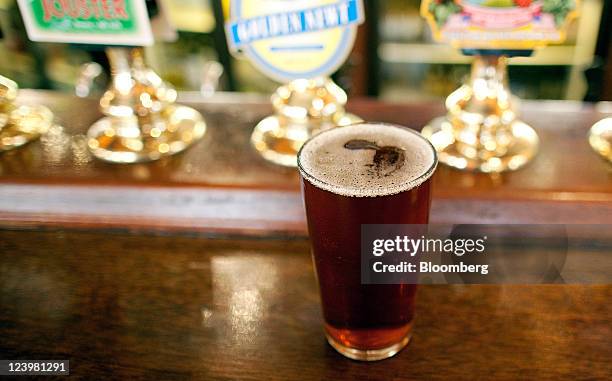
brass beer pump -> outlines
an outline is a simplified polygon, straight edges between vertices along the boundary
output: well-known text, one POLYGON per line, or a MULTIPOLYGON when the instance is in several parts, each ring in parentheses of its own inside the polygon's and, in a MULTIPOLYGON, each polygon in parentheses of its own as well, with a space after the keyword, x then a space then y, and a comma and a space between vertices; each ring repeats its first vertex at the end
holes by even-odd
POLYGON ((111 67, 111 84, 100 100, 100 107, 105 116, 93 124, 88 131, 88 147, 95 157, 108 162, 119 163, 131 163, 152 161, 183 151, 203 137, 206 130, 206 124, 201 114, 192 108, 175 104, 177 92, 167 84, 150 68, 145 65, 144 49, 140 47, 114 47, 106 49, 111 67))
POLYGON ((16 100, 18 93, 18 87, 17 83, 3 76, 0 76, 0 152, 7 151, 21 146, 38 138, 43 134, 48 131, 53 122, 53 113, 47 108, 40 105, 33 106, 16 104, 16 100))
POLYGON ((319 77, 312 79, 300 79, 294 80, 278 88, 271 98, 274 114, 260 121, 252 133, 251 142, 257 151, 267 160, 280 165, 290 167, 297 167, 297 153, 305 141, 310 137, 320 131, 334 127, 346 125, 360 121, 361 119, 345 111, 345 107, 347 100, 347 94, 328 77, 319 77))
POLYGON ((612 163, 612 118, 605 118, 599 121, 592 126, 589 132, 588 140, 592 148, 605 159, 612 163))
POLYGON ((538 152, 539 139, 533 128, 518 119, 515 102, 507 84, 507 65, 505 56, 489 55, 475 56, 472 66, 470 79, 466 83, 447 97, 446 101, 447 115, 433 120, 422 130, 422 134, 430 140, 438 152, 440 162, 457 169, 493 173, 516 170, 527 164, 538 152))

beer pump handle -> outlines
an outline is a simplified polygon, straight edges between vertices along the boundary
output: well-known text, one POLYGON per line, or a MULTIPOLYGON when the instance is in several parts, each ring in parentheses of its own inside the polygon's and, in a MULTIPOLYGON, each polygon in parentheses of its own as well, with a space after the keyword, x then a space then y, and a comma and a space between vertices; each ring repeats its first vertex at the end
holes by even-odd
POLYGON ((534 50, 462 49, 462 53, 474 57, 469 80, 446 98, 447 115, 433 120, 423 128, 422 133, 429 138, 439 154, 440 162, 458 169, 494 173, 516 170, 528 163, 537 153, 539 142, 537 134, 533 128, 520 121, 517 116, 516 98, 512 96, 507 81, 507 57, 530 56, 534 50))

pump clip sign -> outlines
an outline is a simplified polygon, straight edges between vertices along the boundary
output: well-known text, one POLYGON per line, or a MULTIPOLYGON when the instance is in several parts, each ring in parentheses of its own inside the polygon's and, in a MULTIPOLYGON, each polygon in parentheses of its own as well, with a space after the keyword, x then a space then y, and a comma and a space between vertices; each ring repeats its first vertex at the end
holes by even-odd
POLYGON ((578 16, 578 11, 581 0, 423 0, 421 4, 421 13, 428 21, 432 29, 434 38, 439 41, 449 43, 457 48, 478 49, 532 49, 554 43, 561 43, 565 40, 570 23, 578 16))
POLYGON ((18 0, 19 7, 25 24, 29 39, 33 41, 48 42, 143 46, 152 45, 153 37, 146 7, 144 0, 18 0))
POLYGON ((235 54, 246 57, 261 71, 273 79, 283 82, 302 78, 306 79, 330 75, 343 64, 353 47, 358 25, 365 21, 362 0, 233 0, 231 3, 230 18, 226 25, 229 47, 235 54))

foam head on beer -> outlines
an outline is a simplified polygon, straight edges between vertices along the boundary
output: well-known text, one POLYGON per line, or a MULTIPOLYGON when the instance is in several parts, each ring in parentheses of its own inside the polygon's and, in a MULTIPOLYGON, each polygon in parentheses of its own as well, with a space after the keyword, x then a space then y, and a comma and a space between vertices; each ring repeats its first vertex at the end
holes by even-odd
POLYGON ((415 188, 428 179, 435 170, 436 160, 435 150, 427 140, 416 132, 406 128, 390 125, 370 123, 365 123, 335 128, 323 132, 306 142, 299 155, 299 166, 305 179, 317 187, 343 196, 356 197, 375 197, 395 194, 415 188))

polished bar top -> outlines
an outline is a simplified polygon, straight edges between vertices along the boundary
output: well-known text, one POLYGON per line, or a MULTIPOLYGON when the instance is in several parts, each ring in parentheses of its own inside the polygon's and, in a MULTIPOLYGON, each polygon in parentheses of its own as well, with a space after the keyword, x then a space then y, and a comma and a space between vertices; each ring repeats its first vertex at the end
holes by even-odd
MULTIPOLYGON (((77 98, 70 95, 54 92, 22 90, 19 102, 48 105, 54 112, 60 129, 54 129, 43 141, 6 155, 1 159, 2 181, 38 181, 65 183, 137 184, 223 186, 276 189, 298 189, 296 171, 268 163, 250 146, 249 137, 255 124, 272 111, 269 100, 264 96, 224 93, 207 99, 188 93, 182 94, 181 102, 197 109, 204 115, 208 123, 207 135, 201 142, 184 154, 150 164, 114 165, 95 161, 86 150, 84 136, 89 126, 101 116, 97 100, 77 98)), ((581 200, 612 200, 610 178, 612 167, 592 152, 586 138, 589 127, 607 114, 586 103, 557 101, 525 101, 521 107, 524 121, 532 125, 540 135, 541 147, 538 157, 525 169, 500 175, 476 174, 440 167, 436 176, 436 191, 438 196, 449 196, 462 191, 474 196, 525 198, 539 198, 562 197, 581 200)), ((366 120, 400 124, 419 130, 431 119, 445 113, 441 102, 427 102, 403 104, 384 103, 366 99, 353 99, 349 104, 349 110, 366 120)))
POLYGON ((192 379, 211 380, 513 380, 603 380, 612 378, 612 286, 579 286, 559 285, 537 286, 421 286, 417 298, 417 319, 412 343, 394 358, 375 363, 361 363, 343 358, 325 343, 317 290, 306 240, 213 240, 194 237, 145 236, 57 230, 41 232, 0 230, 0 359, 70 359, 71 379, 166 380, 192 379))
MULTIPOLYGON (((96 101, 47 92, 23 91, 20 101, 47 104, 56 114, 58 126, 40 141, 0 156, 0 359, 69 359, 73 379, 334 380, 608 379, 612 378, 612 286, 421 286, 418 297, 414 340, 397 357, 368 365, 343 358, 325 343, 319 301, 311 262, 296 171, 268 164, 255 153, 248 141, 253 125, 271 110, 265 98, 223 94, 204 100, 184 93, 181 100, 203 112, 210 126, 206 138, 183 155, 149 164, 113 165, 93 160, 86 149, 85 131, 100 116, 96 101)), ((465 173, 442 167, 435 173, 432 222, 461 223, 514 222, 551 223, 612 223, 612 167, 592 153, 585 139, 589 126, 604 115, 589 105, 563 102, 525 102, 524 119, 535 127, 542 140, 541 152, 534 162, 518 172, 496 175, 465 173)), ((443 111, 441 103, 388 104, 365 100, 352 100, 350 110, 366 119, 399 123, 418 129, 443 111)))
MULTIPOLYGON (((225 93, 206 98, 191 94, 181 94, 181 102, 200 110, 208 121, 208 131, 203 140, 183 154, 149 164, 121 165, 103 163, 92 158, 87 149, 85 134, 88 128, 100 115, 96 99, 81 99, 61 93, 23 90, 19 102, 46 104, 56 113, 57 126, 39 142, 0 156, 0 225, 70 226, 147 231, 171 231, 269 236, 272 231, 281 236, 306 236, 306 230, 300 197, 297 171, 268 163, 250 146, 249 137, 254 125, 272 110, 267 97, 225 93)), ((522 104, 523 119, 536 128, 541 140, 540 153, 533 162, 519 171, 495 175, 463 172, 440 166, 434 177, 434 198, 432 208, 432 222, 451 223, 461 222, 590 223, 612 222, 612 165, 600 158, 591 150, 586 138, 589 126, 609 113, 590 105, 576 102, 536 101, 522 104)), ((419 130, 427 121, 444 113, 442 102, 395 104, 355 98, 349 104, 350 111, 368 120, 397 123, 419 130)))

